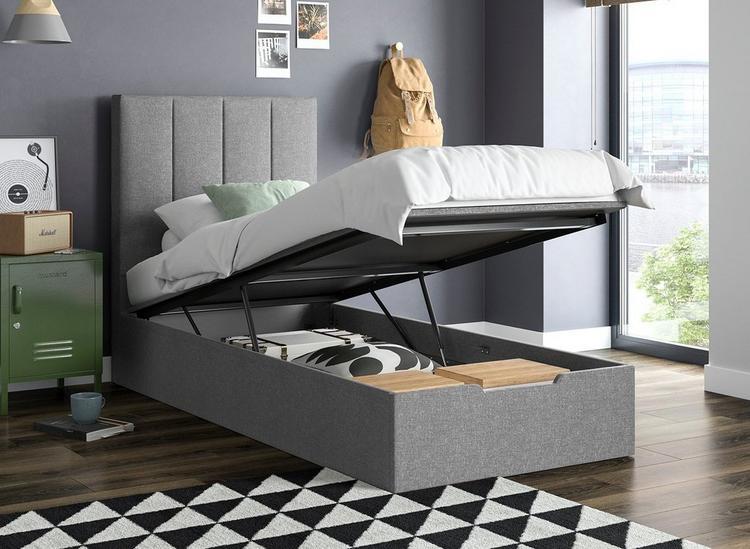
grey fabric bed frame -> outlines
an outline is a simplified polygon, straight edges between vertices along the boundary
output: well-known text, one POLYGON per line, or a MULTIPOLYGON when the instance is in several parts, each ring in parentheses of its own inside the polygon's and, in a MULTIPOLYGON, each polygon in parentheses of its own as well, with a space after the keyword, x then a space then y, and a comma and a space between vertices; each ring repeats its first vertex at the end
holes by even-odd
MULTIPOLYGON (((115 382, 313 462, 327 466, 395 492, 493 476, 502 476, 632 455, 634 451, 634 387, 632 367, 593 358, 442 328, 442 345, 449 361, 470 362, 522 357, 567 367, 572 373, 559 376, 555 383, 486 391, 474 386, 395 394, 217 342, 218 335, 237 335, 247 328, 234 321, 235 333, 217 333, 218 326, 238 311, 213 312, 211 296, 200 293, 179 296, 179 300, 130 310, 124 274, 135 264, 160 252, 159 242, 165 229, 152 210, 166 202, 198 193, 204 183, 290 178, 316 181, 316 107, 313 98, 118 96, 113 98, 113 245, 112 274, 113 378, 115 382), (203 337, 192 332, 188 320, 166 312, 185 305, 197 305, 194 315, 204 329, 203 337)), ((434 355, 435 333, 429 324, 399 318, 400 333, 384 316, 309 299, 299 299, 300 306, 275 308, 258 317, 259 332, 335 325, 399 343, 405 330, 414 348, 434 355)), ((432 210, 414 215, 412 227, 433 227, 467 218, 483 220, 483 232, 499 231, 508 220, 564 218, 578 230, 601 223, 607 213, 623 207, 620 203, 470 212, 432 210)), ((283 294, 273 294, 267 305, 282 303, 283 294)), ((232 297, 216 294, 216 302, 224 303, 232 297)))

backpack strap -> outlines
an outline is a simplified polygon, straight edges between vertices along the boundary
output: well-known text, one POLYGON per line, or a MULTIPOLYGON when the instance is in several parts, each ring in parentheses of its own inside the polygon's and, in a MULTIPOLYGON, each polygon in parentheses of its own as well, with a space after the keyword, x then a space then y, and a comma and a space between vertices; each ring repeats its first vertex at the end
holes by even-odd
POLYGON ((429 108, 430 114, 430 118, 432 122, 437 122, 439 116, 438 116, 436 107, 434 93, 428 91, 427 96, 427 101, 429 108))
POLYGON ((371 155, 370 151, 371 139, 371 129, 368 129, 365 134, 363 145, 363 149, 360 156, 360 160, 364 160, 368 159, 371 155))
POLYGON ((402 99, 404 103, 405 112, 408 124, 410 125, 414 124, 415 120, 414 110, 413 99, 411 92, 404 90, 402 92, 402 99))

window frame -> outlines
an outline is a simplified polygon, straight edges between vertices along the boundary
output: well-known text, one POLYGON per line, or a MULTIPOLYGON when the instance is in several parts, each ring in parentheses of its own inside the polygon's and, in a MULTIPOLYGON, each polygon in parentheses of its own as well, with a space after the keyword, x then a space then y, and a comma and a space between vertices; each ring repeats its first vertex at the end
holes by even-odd
MULTIPOLYGON (((626 267, 627 263, 628 213, 627 209, 610 215, 610 323, 612 331, 611 340, 611 348, 682 362, 705 365, 709 363, 709 350, 702 348, 627 335, 622 331, 627 320, 627 301, 628 275, 626 267)), ((622 159, 626 158, 625 149, 627 145, 627 77, 628 73, 627 56, 627 4, 610 7, 609 31, 610 129, 610 153, 622 159)))

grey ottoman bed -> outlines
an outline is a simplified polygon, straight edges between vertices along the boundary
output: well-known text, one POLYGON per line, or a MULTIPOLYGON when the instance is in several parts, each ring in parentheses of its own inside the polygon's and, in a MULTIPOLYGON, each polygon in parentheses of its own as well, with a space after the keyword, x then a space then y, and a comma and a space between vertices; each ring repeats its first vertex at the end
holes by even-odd
POLYGON ((315 239, 221 281, 135 308, 128 306, 125 272, 137 263, 160 252, 159 244, 164 228, 152 211, 162 204, 201 192, 199 187, 209 181, 245 181, 289 178, 316 181, 316 116, 314 100, 294 98, 118 96, 113 99, 113 381, 275 447, 391 491, 403 491, 494 476, 504 476, 625 456, 634 454, 634 368, 594 358, 438 327, 425 292, 432 323, 400 319, 337 305, 337 301, 417 278, 496 254, 603 223, 606 215, 623 207, 619 202, 418 210, 408 219, 403 248, 351 230, 315 239), (221 335, 327 327, 332 325, 401 344, 406 338, 411 348, 451 362, 474 362, 521 357, 571 369, 551 383, 485 390, 472 384, 405 393, 393 393, 218 342, 221 335), (186 317, 173 312, 191 311, 186 317))

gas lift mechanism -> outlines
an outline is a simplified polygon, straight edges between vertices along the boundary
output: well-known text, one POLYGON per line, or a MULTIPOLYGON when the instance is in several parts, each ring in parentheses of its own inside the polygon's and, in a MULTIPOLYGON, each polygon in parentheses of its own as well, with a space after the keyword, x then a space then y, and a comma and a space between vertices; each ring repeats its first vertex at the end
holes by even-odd
MULTIPOLYGON (((441 364, 446 366, 445 352, 435 314, 425 281, 424 272, 418 273, 420 285, 432 328, 437 344, 441 364)), ((260 352, 259 342, 252 311, 252 307, 248 292, 248 284, 240 287, 242 304, 253 351, 260 352)), ((415 348, 406 332, 391 313, 374 289, 369 292, 388 320, 394 327, 409 348, 415 348)), ((201 336, 201 332, 192 314, 187 306, 182 306, 181 308, 195 334, 201 336)))

